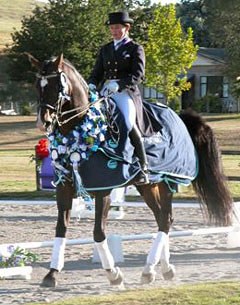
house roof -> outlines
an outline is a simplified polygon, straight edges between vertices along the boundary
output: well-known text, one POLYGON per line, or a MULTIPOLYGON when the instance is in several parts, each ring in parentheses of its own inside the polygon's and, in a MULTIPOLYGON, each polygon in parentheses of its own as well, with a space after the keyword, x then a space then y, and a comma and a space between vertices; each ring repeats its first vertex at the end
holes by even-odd
POLYGON ((223 48, 210 48, 200 47, 198 51, 198 55, 199 55, 206 58, 223 63, 225 62, 225 52, 223 48))

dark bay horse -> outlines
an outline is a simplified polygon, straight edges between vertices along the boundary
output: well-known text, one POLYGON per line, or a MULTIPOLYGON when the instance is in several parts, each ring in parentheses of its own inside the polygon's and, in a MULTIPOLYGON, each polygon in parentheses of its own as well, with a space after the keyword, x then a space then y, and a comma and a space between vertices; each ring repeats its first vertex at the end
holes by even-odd
MULTIPOLYGON (((67 136, 72 129, 83 120, 90 108, 88 87, 85 81, 70 62, 61 55, 56 58, 41 62, 31 55, 27 54, 30 61, 38 70, 36 83, 39 101, 38 107, 37 126, 44 131, 54 130, 58 129, 63 136, 67 136)), ((231 224, 232 206, 232 200, 223 174, 219 151, 212 129, 196 114, 185 111, 180 116, 176 115, 176 120, 183 121, 184 128, 188 131, 186 136, 191 138, 198 156, 198 174, 192 181, 194 189, 199 199, 208 212, 209 218, 219 225, 227 225, 231 224)), ((160 261, 163 279, 172 279, 175 273, 174 266, 169 263, 169 232, 172 222, 172 204, 173 192, 165 181, 144 185, 136 185, 137 189, 152 212, 157 224, 158 232, 149 251, 141 277, 142 283, 149 283, 155 280, 155 267, 160 261)), ((73 197, 76 191, 71 178, 56 185, 56 192, 58 215, 55 238, 51 261, 50 269, 42 282, 42 286, 56 287, 56 275, 64 266, 64 254, 67 228, 69 223, 73 197)), ((101 260, 102 266, 106 271, 106 275, 111 285, 120 285, 123 281, 123 275, 119 267, 115 266, 114 260, 107 243, 105 232, 110 201, 109 196, 112 188, 90 192, 95 198, 95 223, 93 233, 93 238, 101 260)), ((71 159, 72 165, 68 164, 66 166, 68 173, 81 170, 76 164, 79 158, 78 154, 73 154, 71 159)), ((57 157, 56 153, 52 153, 53 162, 57 157)), ((135 184, 134 178, 127 184, 135 184)), ((166 107, 166 111, 171 111, 166 107)))

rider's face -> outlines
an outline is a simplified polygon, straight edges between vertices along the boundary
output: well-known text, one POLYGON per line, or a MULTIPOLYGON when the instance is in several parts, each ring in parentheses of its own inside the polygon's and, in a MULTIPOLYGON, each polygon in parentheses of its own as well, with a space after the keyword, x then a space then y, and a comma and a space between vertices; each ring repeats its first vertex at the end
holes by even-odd
POLYGON ((128 31, 130 26, 128 25, 117 24, 113 24, 109 26, 110 31, 113 39, 118 40, 119 40, 125 36, 125 35, 128 31))

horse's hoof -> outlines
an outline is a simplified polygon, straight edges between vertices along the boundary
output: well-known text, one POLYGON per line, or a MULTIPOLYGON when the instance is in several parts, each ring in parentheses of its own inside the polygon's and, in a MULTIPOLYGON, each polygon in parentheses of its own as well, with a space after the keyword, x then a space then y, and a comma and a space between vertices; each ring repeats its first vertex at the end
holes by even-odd
POLYGON ((119 267, 118 267, 114 268, 114 270, 108 271, 107 272, 107 277, 111 285, 113 285, 117 286, 122 284, 123 282, 123 274, 119 267))
POLYGON ((172 280, 174 277, 176 272, 175 269, 174 265, 170 265, 169 267, 169 271, 168 271, 164 273, 162 273, 164 280, 172 280))
POLYGON ((141 284, 150 284, 154 282, 156 277, 156 273, 153 269, 152 271, 148 273, 144 273, 144 271, 141 276, 141 284))
POLYGON ((57 282, 56 278, 52 276, 46 275, 43 279, 41 284, 39 285, 42 287, 52 287, 52 288, 57 286, 57 282))

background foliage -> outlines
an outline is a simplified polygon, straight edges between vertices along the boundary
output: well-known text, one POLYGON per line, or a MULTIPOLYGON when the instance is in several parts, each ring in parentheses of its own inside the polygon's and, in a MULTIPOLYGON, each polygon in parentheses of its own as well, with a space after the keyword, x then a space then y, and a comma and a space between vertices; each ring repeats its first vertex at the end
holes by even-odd
MULTIPOLYGON (((135 21, 131 34, 132 38, 144 44, 149 39, 148 29, 153 20, 153 12, 156 6, 150 4, 150 0, 108 0, 104 1, 87 0, 50 0, 49 5, 45 6, 39 2, 39 7, 35 7, 37 2, 32 0, 0 0, 0 30, 1 40, 7 42, 8 46, 0 55, 0 100, 18 100, 24 103, 33 100, 33 94, 29 86, 25 85, 26 80, 33 81, 35 71, 32 70, 23 52, 28 51, 41 60, 62 52, 77 68, 83 76, 87 79, 93 65, 99 46, 107 42, 110 38, 105 23, 108 13, 114 10, 127 9, 135 21), (9 39, 5 39, 5 31, 9 34, 11 26, 16 28, 12 31, 12 44, 9 39), (19 98, 14 95, 12 89, 15 85, 19 98), (19 21, 24 11, 25 17, 19 21), (18 87, 13 81, 18 81, 18 87)), ((182 0, 176 7, 176 16, 180 21, 183 32, 188 33, 188 29, 192 27, 192 37, 195 45, 207 47, 221 47, 226 49, 226 59, 228 64, 227 75, 234 81, 239 74, 240 66, 240 50, 239 46, 240 40, 239 31, 240 21, 239 14, 240 4, 238 0, 182 0)), ((239 90, 235 90, 235 94, 239 97, 239 90)))
POLYGON ((153 19, 148 28, 148 40, 145 45, 146 57, 146 67, 147 83, 149 87, 154 87, 166 97, 166 101, 173 99, 177 96, 181 95, 182 91, 190 89, 190 84, 187 80, 187 72, 196 58, 197 50, 193 43, 193 36, 191 28, 188 28, 186 34, 182 29, 180 22, 176 17, 175 5, 164 6, 158 5, 154 10, 153 19))

